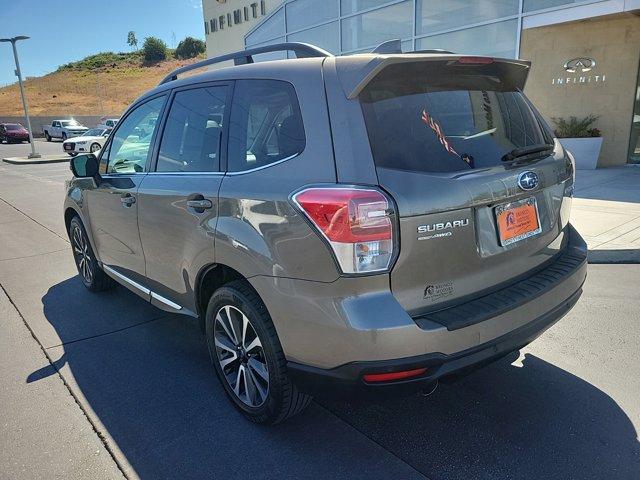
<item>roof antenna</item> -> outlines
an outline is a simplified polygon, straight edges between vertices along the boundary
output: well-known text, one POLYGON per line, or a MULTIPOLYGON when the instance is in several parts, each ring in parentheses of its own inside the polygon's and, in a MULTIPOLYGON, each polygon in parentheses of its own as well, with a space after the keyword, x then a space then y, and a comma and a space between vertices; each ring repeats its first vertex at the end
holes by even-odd
POLYGON ((390 40, 382 43, 375 48, 371 53, 386 54, 398 54, 402 53, 401 43, 401 39, 393 39, 395 40, 390 40))

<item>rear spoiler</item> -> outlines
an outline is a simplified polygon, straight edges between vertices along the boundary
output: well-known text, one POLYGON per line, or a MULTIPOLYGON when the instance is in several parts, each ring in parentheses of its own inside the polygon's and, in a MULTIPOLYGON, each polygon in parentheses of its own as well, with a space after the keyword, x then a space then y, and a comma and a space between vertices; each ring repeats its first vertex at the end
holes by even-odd
POLYGON ((426 54, 417 52, 404 54, 382 55, 373 53, 347 56, 335 57, 336 69, 345 94, 349 100, 357 98, 369 83, 387 67, 403 63, 430 62, 438 62, 444 65, 463 64, 468 66, 473 65, 473 59, 477 60, 478 66, 487 67, 487 63, 491 64, 498 74, 507 76, 518 89, 523 90, 531 64, 530 62, 521 60, 441 53, 432 53, 426 54))

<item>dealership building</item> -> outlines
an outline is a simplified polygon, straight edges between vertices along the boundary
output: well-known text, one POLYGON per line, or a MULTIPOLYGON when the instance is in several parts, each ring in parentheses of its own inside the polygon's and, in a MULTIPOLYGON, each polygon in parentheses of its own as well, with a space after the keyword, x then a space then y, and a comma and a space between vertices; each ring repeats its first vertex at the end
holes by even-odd
MULTIPOLYGON (((203 0, 204 24, 208 56, 214 56, 248 47, 291 41, 312 43, 336 54, 354 54, 369 51, 384 41, 399 38, 404 52, 438 48, 455 52, 531 60, 532 67, 525 91, 552 125, 560 118, 596 116, 594 127, 601 132, 602 140, 597 165, 601 167, 640 162, 640 0, 571 1, 567 0, 203 0)), ((280 54, 266 54, 264 59, 277 58, 280 54)))

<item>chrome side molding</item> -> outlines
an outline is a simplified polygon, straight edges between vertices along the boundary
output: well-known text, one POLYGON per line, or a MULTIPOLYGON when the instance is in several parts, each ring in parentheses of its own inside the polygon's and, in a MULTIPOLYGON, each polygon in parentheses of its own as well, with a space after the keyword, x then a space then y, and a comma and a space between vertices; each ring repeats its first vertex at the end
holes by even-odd
POLYGON ((151 292, 151 299, 152 299, 156 300, 165 305, 175 310, 182 310, 182 306, 179 305, 154 292, 151 292))
POLYGON ((106 273, 118 280, 120 280, 133 287, 145 295, 150 295, 151 291, 145 287, 123 275, 115 270, 113 268, 103 264, 103 268, 106 273))
POLYGON ((138 291, 144 295, 149 296, 148 301, 155 300, 172 310, 179 311, 184 308, 180 305, 175 303, 156 293, 123 275, 111 267, 103 264, 103 268, 106 273, 115 279, 124 283, 138 291))

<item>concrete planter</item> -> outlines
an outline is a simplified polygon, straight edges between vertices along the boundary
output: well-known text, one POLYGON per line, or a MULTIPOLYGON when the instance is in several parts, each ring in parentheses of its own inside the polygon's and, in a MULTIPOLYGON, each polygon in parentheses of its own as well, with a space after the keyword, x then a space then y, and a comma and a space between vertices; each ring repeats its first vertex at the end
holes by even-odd
POLYGON ((576 165, 576 169, 581 170, 591 170, 596 169, 603 139, 602 137, 589 137, 585 138, 564 138, 558 139, 564 148, 572 153, 575 159, 576 165))

